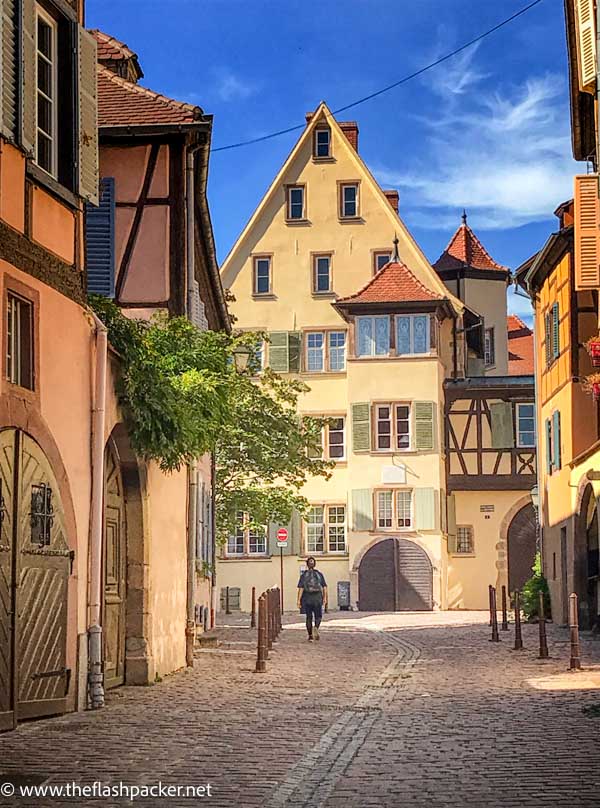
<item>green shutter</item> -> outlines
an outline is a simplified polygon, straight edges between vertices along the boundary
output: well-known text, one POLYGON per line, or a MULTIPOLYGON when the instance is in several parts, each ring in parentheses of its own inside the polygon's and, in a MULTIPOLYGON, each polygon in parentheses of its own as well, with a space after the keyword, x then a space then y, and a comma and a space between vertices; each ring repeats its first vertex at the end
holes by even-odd
POLYGON ((352 511, 352 523, 354 531, 369 531, 373 529, 373 502, 371 489, 356 489, 351 491, 352 511))
POLYGON ((446 492, 442 489, 440 492, 440 520, 441 532, 446 533, 448 528, 447 517, 447 509, 446 492))
POLYGON ((560 351, 559 324, 559 306, 558 302, 555 302, 552 307, 552 358, 554 359, 558 358, 560 351))
POLYGON ((352 443, 354 452, 370 451, 371 445, 370 403, 356 403, 352 405, 352 443))
POLYGON ((17 125, 18 69, 15 9, 16 9, 16 0, 1 0, 0 5, 0 132, 8 138, 14 139, 16 135, 17 125))
POLYGON ((551 318, 548 312, 544 316, 545 340, 545 358, 547 368, 551 363, 552 359, 551 346, 552 339, 551 338, 551 318))
POLYGON ((552 455, 552 425, 550 419, 546 419, 545 424, 545 447, 546 473, 549 474, 551 473, 553 460, 552 455))
POLYGON ((78 57, 77 61, 78 77, 78 142, 77 146, 78 164, 78 191, 80 195, 92 204, 98 204, 98 131, 97 108, 97 44, 95 38, 80 26, 78 30, 78 57))
POLYGON ((415 524, 416 530, 436 530, 436 493, 434 488, 416 488, 413 492, 414 504, 415 524))
POLYGON ((289 528, 289 538, 288 542, 289 546, 289 555, 299 555, 300 551, 302 535, 302 520, 300 514, 297 510, 293 510, 289 528))
POLYGON ((415 431, 415 448, 420 451, 432 451, 435 447, 435 406, 434 402, 415 402, 414 407, 415 431))
POLYGON ((289 367, 289 372, 300 372, 301 368, 301 339, 302 337, 301 332, 288 332, 288 345, 289 367))
POLYGON ((552 437, 553 459, 553 467, 558 470, 561 468, 561 445, 560 422, 560 411, 555 411, 552 415, 552 437))
POLYGON ((448 553, 455 553, 457 544, 456 511, 455 493, 450 493, 447 498, 448 547, 448 553))
POLYGON ((35 131, 36 119, 37 92, 36 85, 36 25, 35 4, 34 0, 21 0, 21 23, 20 27, 21 39, 21 53, 19 82, 20 90, 20 109, 21 113, 20 130, 20 143, 27 152, 34 154, 36 135, 35 131))
POLYGON ((495 402, 490 405, 491 423, 492 448, 497 449, 508 449, 514 447, 514 435, 513 412, 512 402, 495 402))
POLYGON ((270 342, 269 347, 269 366, 273 371, 281 373, 289 372, 289 355, 288 332, 269 332, 269 338, 270 342))

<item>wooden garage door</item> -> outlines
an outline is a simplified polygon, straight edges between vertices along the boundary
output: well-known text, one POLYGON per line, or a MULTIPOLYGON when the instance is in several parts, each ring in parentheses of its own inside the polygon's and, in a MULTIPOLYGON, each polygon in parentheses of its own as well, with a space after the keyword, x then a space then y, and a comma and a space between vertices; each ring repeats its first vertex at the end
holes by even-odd
POLYGON ((523 585, 532 576, 532 567, 535 559, 536 547, 536 525, 535 512, 531 503, 519 510, 510 524, 508 534, 508 570, 509 592, 522 589, 523 585))
POLYGON ((359 568, 359 608, 363 611, 414 611, 431 610, 433 606, 432 590, 433 586, 432 566, 426 553, 415 543, 406 539, 389 538, 378 542, 364 556, 359 568))

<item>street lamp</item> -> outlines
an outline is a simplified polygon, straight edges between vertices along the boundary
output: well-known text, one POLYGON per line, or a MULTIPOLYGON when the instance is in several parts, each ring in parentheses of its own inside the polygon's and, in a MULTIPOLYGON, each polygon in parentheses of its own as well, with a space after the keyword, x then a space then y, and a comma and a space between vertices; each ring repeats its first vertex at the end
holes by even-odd
POLYGON ((233 352, 233 356, 235 364, 236 369, 240 372, 245 371, 248 365, 250 358, 251 351, 247 346, 243 345, 238 345, 233 352))
POLYGON ((539 492, 538 487, 539 486, 535 485, 530 492, 531 501, 537 516, 539 509, 539 492))

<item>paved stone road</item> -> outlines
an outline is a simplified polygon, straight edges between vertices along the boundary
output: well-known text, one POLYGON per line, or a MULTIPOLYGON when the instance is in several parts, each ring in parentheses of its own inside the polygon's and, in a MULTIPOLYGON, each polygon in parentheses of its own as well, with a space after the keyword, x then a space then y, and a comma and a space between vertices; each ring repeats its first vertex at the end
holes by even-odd
POLYGON ((0 782, 111 784, 153 785, 158 783, 199 786, 210 782, 212 797, 199 800, 179 798, 124 799, 0 799, 0 805, 190 806, 201 802, 211 806, 333 808, 481 806, 571 808, 600 805, 600 640, 583 641, 585 670, 577 674, 566 673, 569 648, 566 630, 549 627, 551 660, 536 659, 537 626, 524 626, 525 651, 512 652, 512 633, 501 632, 501 644, 490 644, 486 616, 479 613, 437 613, 372 615, 341 613, 329 616, 320 643, 307 644, 298 616, 291 616, 263 675, 253 673, 255 632, 234 623, 220 632, 227 641, 220 649, 199 652, 195 670, 173 675, 154 687, 114 690, 105 710, 31 723, 0 737, 0 782))

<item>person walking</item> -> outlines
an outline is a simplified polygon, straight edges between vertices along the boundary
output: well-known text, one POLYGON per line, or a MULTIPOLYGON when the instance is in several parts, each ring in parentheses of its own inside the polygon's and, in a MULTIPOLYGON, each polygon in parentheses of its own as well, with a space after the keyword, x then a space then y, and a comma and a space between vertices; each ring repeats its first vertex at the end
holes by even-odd
POLYGON ((307 558, 307 569, 301 574, 298 584, 297 604, 299 609, 306 614, 306 626, 308 634, 308 641, 319 640, 319 628, 322 619, 323 609, 327 607, 328 600, 327 595, 327 585, 323 574, 316 569, 316 560, 312 556, 307 558))

